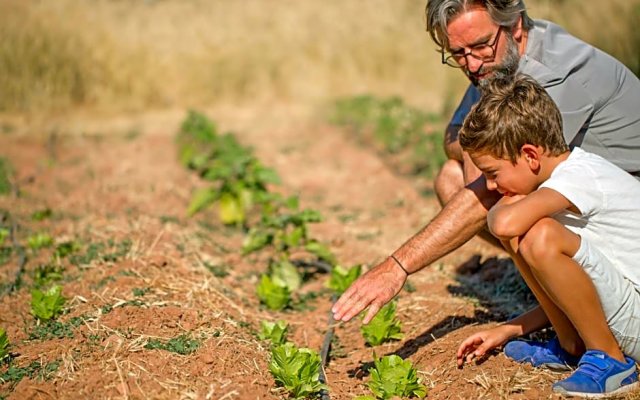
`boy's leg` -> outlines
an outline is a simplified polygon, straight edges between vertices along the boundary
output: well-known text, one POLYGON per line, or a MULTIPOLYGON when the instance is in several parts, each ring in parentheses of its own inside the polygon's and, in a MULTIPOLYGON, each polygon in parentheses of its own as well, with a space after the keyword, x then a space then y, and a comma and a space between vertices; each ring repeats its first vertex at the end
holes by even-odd
POLYGON ((544 311, 555 330, 562 348, 570 354, 576 356, 580 356, 585 350, 584 344, 573 324, 560 308, 554 302, 549 296, 533 274, 530 267, 520 254, 519 247, 520 238, 515 238, 509 242, 503 242, 503 246, 509 253, 525 282, 536 298, 540 306, 544 311))
MULTIPOLYGON (((520 241, 518 251, 526 265, 529 267, 530 278, 538 283, 544 303, 550 301, 556 308, 541 304, 545 312, 550 311, 547 315, 557 331, 560 342, 564 345, 567 338, 560 335, 569 335, 568 341, 575 341, 575 330, 583 342, 585 347, 590 350, 601 350, 618 361, 625 362, 625 359, 616 340, 609 327, 596 290, 592 280, 578 263, 572 259, 580 246, 580 237, 569 230, 552 218, 544 218, 535 224, 520 241), (567 319, 574 328, 574 333, 567 326, 567 319)), ((576 349, 566 348, 570 352, 576 349)))

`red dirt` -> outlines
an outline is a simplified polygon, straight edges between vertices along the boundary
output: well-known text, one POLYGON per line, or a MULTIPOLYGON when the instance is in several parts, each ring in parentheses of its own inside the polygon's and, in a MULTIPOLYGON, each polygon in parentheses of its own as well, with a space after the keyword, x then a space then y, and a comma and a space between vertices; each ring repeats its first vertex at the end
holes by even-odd
MULTIPOLYGON (((47 262, 46 252, 27 261, 24 288, 0 298, 0 326, 7 330, 15 365, 23 367, 34 361, 60 363, 47 380, 24 378, 18 384, 0 383, 0 398, 15 399, 141 398, 166 399, 260 399, 283 398, 268 370, 269 346, 255 337, 261 320, 285 319, 292 325, 291 341, 319 350, 327 327, 330 298, 326 294, 313 301, 314 310, 274 313, 260 307, 255 292, 258 273, 267 269, 265 256, 239 256, 242 233, 222 226, 211 211, 187 220, 185 213, 193 189, 205 184, 178 164, 172 135, 151 131, 134 137, 118 134, 99 136, 60 135, 54 143, 16 133, 0 135, 0 147, 15 168, 21 196, 0 197, 0 208, 9 211, 23 229, 22 238, 33 232, 48 231, 60 242, 74 238, 83 243, 132 241, 130 251, 113 261, 95 261, 81 268, 68 264, 61 283, 70 308, 60 321, 83 315, 85 321, 73 331, 72 339, 28 339, 36 321, 30 314, 30 276, 37 264, 47 262), (187 356, 143 347, 151 339, 167 339, 186 333, 201 340, 201 348, 187 356), (226 277, 216 277, 204 267, 204 263, 231 266, 226 277), (31 221, 30 214, 49 206, 54 216, 41 222, 31 221)), ((331 399, 348 399, 368 393, 365 367, 371 363, 373 350, 379 355, 394 353, 413 361, 432 399, 528 399, 557 398, 550 391, 551 383, 563 376, 518 365, 497 352, 479 364, 455 368, 455 350, 465 336, 501 321, 509 311, 495 298, 484 298, 474 288, 475 284, 490 288, 505 275, 502 254, 476 240, 408 280, 416 291, 400 293, 398 311, 405 339, 373 348, 365 346, 357 320, 335 326, 339 345, 326 369, 331 399), (478 263, 497 256, 483 266, 478 263)), ((304 125, 288 128, 250 129, 238 133, 240 140, 253 146, 265 165, 274 167, 282 178, 282 191, 300 195, 302 206, 318 209, 326 219, 311 228, 313 237, 329 244, 343 265, 362 263, 370 266, 388 254, 433 217, 439 208, 435 198, 420 196, 420 186, 411 178, 396 175, 378 155, 350 141, 344 132, 327 126, 304 125)), ((15 256, 0 269, 2 281, 9 282, 15 275, 18 260, 15 256)), ((304 290, 320 290, 327 277, 318 276, 304 290)))

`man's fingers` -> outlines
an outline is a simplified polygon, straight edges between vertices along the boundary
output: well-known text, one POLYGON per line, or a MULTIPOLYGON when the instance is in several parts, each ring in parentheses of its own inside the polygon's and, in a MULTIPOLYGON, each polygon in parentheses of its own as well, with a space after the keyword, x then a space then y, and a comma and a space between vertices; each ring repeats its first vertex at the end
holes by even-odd
POLYGON ((372 302, 369 306, 369 308, 365 317, 363 320, 363 324, 368 324, 375 316, 381 308, 382 306, 377 302, 372 302))

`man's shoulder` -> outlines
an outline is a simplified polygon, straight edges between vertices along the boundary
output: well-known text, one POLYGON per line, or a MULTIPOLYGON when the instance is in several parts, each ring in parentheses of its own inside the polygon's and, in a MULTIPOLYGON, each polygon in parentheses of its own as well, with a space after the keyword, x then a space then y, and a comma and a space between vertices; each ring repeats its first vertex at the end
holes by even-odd
POLYGON ((594 47, 572 35, 558 25, 544 20, 534 20, 534 27, 530 30, 526 51, 521 60, 520 71, 532 76, 543 85, 562 81, 577 69, 585 67, 596 56, 594 47))

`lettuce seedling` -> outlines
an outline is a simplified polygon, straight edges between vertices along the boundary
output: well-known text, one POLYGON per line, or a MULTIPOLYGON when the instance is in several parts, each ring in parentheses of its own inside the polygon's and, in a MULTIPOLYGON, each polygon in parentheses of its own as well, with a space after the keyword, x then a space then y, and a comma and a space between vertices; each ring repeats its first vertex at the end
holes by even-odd
POLYGON ((32 314, 38 319, 42 321, 47 321, 54 318, 62 313, 64 304, 66 300, 61 293, 61 288, 59 285, 55 285, 45 292, 43 292, 37 289, 32 289, 31 292, 32 297, 31 304, 32 309, 31 310, 32 314))
POLYGON ((261 330, 258 336, 260 340, 267 340, 271 341, 272 346, 280 345, 285 343, 288 331, 288 325, 286 321, 280 320, 276 322, 265 321, 261 321, 261 330))
POLYGON ((269 266, 270 276, 274 283, 286 286, 290 292, 294 292, 299 289, 302 283, 302 278, 296 267, 291 262, 286 259, 283 259, 279 261, 272 261, 269 266))
POLYGON ((412 363, 408 360, 404 360, 400 357, 396 355, 386 356, 378 359, 374 352, 374 360, 375 368, 370 371, 370 379, 368 386, 377 399, 389 399, 395 397, 407 398, 412 397, 424 398, 427 394, 427 390, 426 386, 422 385, 417 377, 417 371, 413 368, 412 363))
POLYGON ((293 343, 287 343, 272 348, 271 358, 269 369, 278 385, 282 386, 296 399, 308 398, 324 389, 329 388, 318 380, 321 366, 321 359, 318 353, 308 348, 297 348, 293 343))
POLYGON ((330 278, 326 286, 331 289, 337 294, 340 295, 360 276, 362 267, 361 265, 356 265, 349 269, 346 269, 337 264, 331 271, 330 278))
POLYGON ((9 342, 8 337, 5 330, 2 328, 0 328, 0 364, 7 358, 9 357, 9 342))
POLYGON ((28 237, 27 242, 28 247, 35 251, 45 247, 49 247, 53 245, 53 239, 48 233, 41 232, 28 237))
POLYGON ((272 310, 281 310, 285 308, 290 304, 291 298, 291 293, 288 287, 281 283, 274 282, 269 275, 262 274, 260 283, 257 288, 257 293, 258 297, 262 303, 272 310))
POLYGON ((366 342, 372 346, 376 346, 391 340, 399 340, 403 338, 403 334, 401 332, 401 322, 395 318, 396 310, 396 302, 392 301, 385 305, 367 325, 362 325, 360 329, 366 342))

